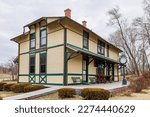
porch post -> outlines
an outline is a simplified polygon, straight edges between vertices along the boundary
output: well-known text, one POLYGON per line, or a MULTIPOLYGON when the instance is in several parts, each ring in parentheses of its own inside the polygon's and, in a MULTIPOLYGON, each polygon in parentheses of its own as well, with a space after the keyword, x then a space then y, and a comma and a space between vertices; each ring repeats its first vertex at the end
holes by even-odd
POLYGON ((112 81, 114 81, 114 64, 112 64, 112 81))
POLYGON ((66 72, 68 71, 67 68, 67 62, 68 64, 67 59, 67 51, 66 47, 67 39, 67 30, 68 29, 64 28, 64 72, 63 83, 65 87, 67 84, 67 79, 68 81, 67 76, 68 73, 66 72))
POLYGON ((89 63, 89 58, 90 57, 86 56, 86 81, 88 84, 88 71, 89 73, 88 69, 89 63))

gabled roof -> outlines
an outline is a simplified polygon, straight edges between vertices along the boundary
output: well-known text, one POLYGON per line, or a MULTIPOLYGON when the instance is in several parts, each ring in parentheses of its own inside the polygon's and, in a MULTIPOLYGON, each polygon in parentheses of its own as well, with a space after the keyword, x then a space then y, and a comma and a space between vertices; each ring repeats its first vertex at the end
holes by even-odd
POLYGON ((60 17, 62 16, 58 17, 42 17, 26 25, 23 27, 28 27, 39 22, 43 20, 46 20, 48 18, 58 18, 58 19, 63 17, 65 16, 60 17))
MULTIPOLYGON (((123 51, 119 48, 115 46, 101 37, 97 34, 88 28, 84 26, 72 19, 65 16, 62 16, 58 17, 42 17, 24 26, 24 27, 28 27, 34 24, 39 22, 48 18, 59 18, 57 19, 56 20, 51 22, 46 25, 48 25, 54 22, 58 22, 60 20, 68 20, 72 22, 73 22, 81 27, 86 30, 90 32, 98 37, 99 37, 99 39, 105 42, 106 43, 107 43, 113 47, 119 50, 119 52, 121 52, 123 51)), ((15 40, 15 38, 17 38, 24 35, 23 33, 22 35, 20 35, 10 40, 17 42, 15 40)))

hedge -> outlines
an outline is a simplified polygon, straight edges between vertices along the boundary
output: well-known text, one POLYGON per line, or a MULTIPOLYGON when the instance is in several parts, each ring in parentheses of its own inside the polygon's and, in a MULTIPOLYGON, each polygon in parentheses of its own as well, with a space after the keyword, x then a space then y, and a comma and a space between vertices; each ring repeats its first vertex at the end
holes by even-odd
POLYGON ((110 92, 108 90, 97 88, 84 88, 86 89, 82 89, 81 94, 82 97, 86 100, 108 100, 110 96, 110 92))
POLYGON ((32 84, 14 84, 16 85, 12 85, 10 88, 10 90, 16 93, 19 93, 24 92, 24 88, 27 86, 30 86, 32 84))
POLYGON ((31 85, 24 87, 24 92, 29 92, 42 89, 47 88, 45 86, 41 85, 31 85))
POLYGON ((3 91, 3 88, 4 84, 7 84, 5 83, 0 83, 0 91, 3 91))
POLYGON ((12 83, 9 83, 11 84, 4 84, 3 86, 3 90, 6 91, 11 91, 11 88, 10 87, 16 84, 12 83))
POLYGON ((59 89, 58 92, 58 96, 61 98, 71 98, 75 96, 73 95, 76 95, 75 89, 71 88, 61 88, 63 89, 59 89))

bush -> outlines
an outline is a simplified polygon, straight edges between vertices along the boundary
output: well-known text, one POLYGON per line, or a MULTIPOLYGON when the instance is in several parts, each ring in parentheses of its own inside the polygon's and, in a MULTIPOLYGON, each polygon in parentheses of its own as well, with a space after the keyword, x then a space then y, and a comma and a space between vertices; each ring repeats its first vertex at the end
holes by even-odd
POLYGON ((44 85, 29 85, 25 87, 24 88, 24 92, 29 92, 42 89, 47 87, 43 86, 44 85))
POLYGON ((71 88, 61 88, 63 89, 59 89, 58 92, 58 96, 61 98, 70 98, 75 97, 73 96, 77 94, 76 93, 75 89, 71 88))
POLYGON ((110 92, 108 90, 96 88, 86 88, 82 90, 81 95, 85 100, 108 100, 110 96, 110 92))
POLYGON ((130 84, 129 88, 133 91, 137 93, 141 92, 142 90, 143 89, 147 87, 146 80, 145 79, 141 77, 142 78, 138 78, 130 82, 130 84))
POLYGON ((150 71, 145 71, 147 72, 142 73, 142 76, 147 79, 150 79, 150 71))
POLYGON ((16 85, 13 83, 9 84, 4 84, 3 86, 3 90, 6 91, 11 91, 10 87, 13 85, 16 85))
POLYGON ((7 83, 0 83, 0 91, 4 90, 3 89, 3 85, 7 83))
POLYGON ((4 100, 3 99, 0 95, 0 100, 4 100))
POLYGON ((24 92, 24 88, 27 86, 30 86, 32 84, 17 84, 13 85, 10 87, 11 91, 16 92, 14 93, 19 93, 24 92))

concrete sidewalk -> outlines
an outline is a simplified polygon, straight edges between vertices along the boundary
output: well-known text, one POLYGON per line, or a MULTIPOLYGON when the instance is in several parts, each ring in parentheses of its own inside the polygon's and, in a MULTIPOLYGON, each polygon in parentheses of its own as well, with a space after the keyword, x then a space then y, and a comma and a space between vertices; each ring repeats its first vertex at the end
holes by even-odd
POLYGON ((47 88, 35 91, 31 92, 18 95, 9 97, 3 98, 3 100, 26 100, 38 97, 40 96, 38 95, 43 96, 41 95, 46 95, 52 93, 57 92, 57 90, 61 87, 53 87, 51 88, 47 88))
POLYGON ((98 84, 82 85, 78 85, 62 86, 52 86, 54 85, 48 86, 51 88, 47 88, 36 91, 31 92, 18 95, 9 97, 3 98, 3 100, 25 100, 34 98, 45 95, 50 94, 56 92, 57 92, 58 89, 63 88, 73 88, 77 90, 75 91, 79 91, 80 89, 87 88, 101 88, 109 90, 112 92, 116 90, 117 89, 126 87, 130 84, 128 82, 128 85, 122 85, 122 84, 121 80, 120 82, 107 83, 103 84, 98 84))

